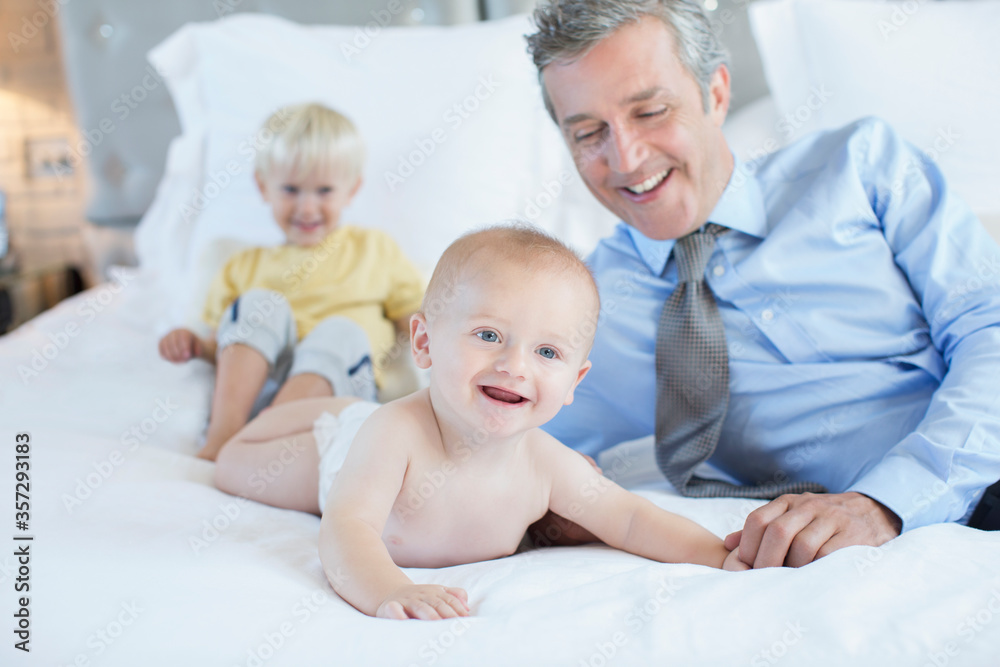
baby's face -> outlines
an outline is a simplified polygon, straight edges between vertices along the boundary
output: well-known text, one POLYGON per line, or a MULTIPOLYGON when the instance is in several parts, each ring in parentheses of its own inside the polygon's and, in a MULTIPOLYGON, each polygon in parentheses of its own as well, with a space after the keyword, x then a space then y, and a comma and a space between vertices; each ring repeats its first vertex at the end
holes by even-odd
POLYGON ((263 198, 270 206, 275 220, 285 234, 288 244, 300 246, 311 246, 319 243, 338 226, 342 210, 349 204, 360 185, 360 180, 345 177, 331 167, 319 168, 302 173, 292 166, 275 165, 268 174, 256 178, 263 198))
MULTIPOLYGON (((562 275, 546 270, 525 270, 523 266, 502 265, 481 269, 476 276, 463 278, 461 286, 449 295, 450 302, 428 325, 432 390, 442 399, 455 418, 475 426, 485 424, 494 436, 512 435, 542 425, 554 417, 562 406, 572 402, 574 390, 591 365, 587 359, 594 323, 583 277, 562 275)), ((428 304, 428 310, 433 312, 435 304, 428 304)))

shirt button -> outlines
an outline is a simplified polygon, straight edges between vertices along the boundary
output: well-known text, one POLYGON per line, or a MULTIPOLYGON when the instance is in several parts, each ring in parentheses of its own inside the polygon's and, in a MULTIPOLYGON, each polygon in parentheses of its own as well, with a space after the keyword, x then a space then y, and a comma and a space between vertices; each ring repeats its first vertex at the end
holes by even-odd
POLYGON ((774 316, 774 312, 770 309, 765 309, 761 314, 761 318, 765 321, 769 321, 773 320, 774 316))
POLYGON ((720 264, 721 265, 717 265, 713 268, 713 272, 715 276, 722 276, 725 272, 725 268, 724 266, 720 264))

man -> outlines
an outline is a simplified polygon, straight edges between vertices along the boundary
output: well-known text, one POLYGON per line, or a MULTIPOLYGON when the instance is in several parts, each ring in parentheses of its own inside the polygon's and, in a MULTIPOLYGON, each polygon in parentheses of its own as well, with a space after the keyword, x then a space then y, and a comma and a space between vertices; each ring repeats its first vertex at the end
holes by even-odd
POLYGON ((752 165, 735 160, 721 131, 731 97, 726 56, 699 4, 692 0, 557 0, 534 13, 539 32, 527 37, 549 107, 592 194, 624 221, 590 258, 602 296, 602 317, 591 358, 595 366, 570 405, 546 429, 586 455, 656 431, 658 464, 671 481, 688 495, 746 495, 775 499, 749 515, 743 530, 726 539, 752 567, 803 565, 847 545, 880 545, 906 529, 966 517, 990 483, 1000 478, 1000 402, 995 379, 1000 372, 1000 289, 997 284, 1000 251, 965 205, 947 188, 938 169, 878 119, 864 119, 838 131, 815 135, 752 165), (735 487, 707 480, 694 466, 706 457, 735 487))

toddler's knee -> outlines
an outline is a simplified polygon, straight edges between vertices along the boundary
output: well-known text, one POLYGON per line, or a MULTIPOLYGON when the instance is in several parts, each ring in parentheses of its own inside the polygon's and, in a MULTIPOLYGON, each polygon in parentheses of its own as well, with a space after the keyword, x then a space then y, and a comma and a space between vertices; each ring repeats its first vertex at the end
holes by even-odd
POLYGON ((370 347, 366 333, 358 324, 345 317, 331 317, 322 321, 301 342, 296 349, 290 375, 308 372, 318 374, 328 380, 336 396, 353 396, 366 400, 375 400, 376 394, 370 347))
POLYGON ((251 289, 241 295, 231 303, 221 318, 216 334, 219 351, 233 344, 241 343, 257 350, 273 365, 283 350, 294 344, 297 337, 295 322, 287 299, 278 292, 262 289, 251 289))
POLYGON ((236 298, 227 309, 223 317, 223 322, 241 323, 251 326, 259 326, 265 322, 274 323, 292 317, 291 309, 288 300, 281 294, 271 290, 255 288, 247 291, 236 298))

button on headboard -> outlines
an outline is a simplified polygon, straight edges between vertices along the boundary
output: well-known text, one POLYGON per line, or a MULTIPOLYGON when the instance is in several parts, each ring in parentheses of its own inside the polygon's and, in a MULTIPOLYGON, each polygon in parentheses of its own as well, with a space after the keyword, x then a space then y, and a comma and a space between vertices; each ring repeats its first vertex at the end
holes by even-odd
MULTIPOLYGON (((314 0, 172 0, 168 2, 136 2, 132 0, 94 0, 61 3, 58 15, 67 80, 80 133, 81 154, 85 156, 92 184, 86 215, 91 222, 104 225, 135 225, 151 202, 162 173, 169 143, 181 130, 166 87, 146 60, 146 53, 186 22, 213 20, 231 12, 264 12, 302 23, 362 25, 372 20, 373 13, 385 9, 388 0, 353 0, 349 2, 318 2, 314 0)), ((460 23, 479 19, 477 0, 400 0, 405 10, 393 16, 392 25, 460 23)))

